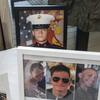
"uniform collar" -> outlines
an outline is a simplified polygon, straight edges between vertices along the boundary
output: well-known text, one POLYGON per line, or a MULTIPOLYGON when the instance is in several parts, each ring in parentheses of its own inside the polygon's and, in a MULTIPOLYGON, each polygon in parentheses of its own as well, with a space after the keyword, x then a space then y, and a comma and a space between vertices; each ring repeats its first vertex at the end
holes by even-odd
POLYGON ((40 47, 45 47, 49 45, 49 42, 44 42, 46 43, 41 44, 37 42, 36 41, 35 46, 40 47))

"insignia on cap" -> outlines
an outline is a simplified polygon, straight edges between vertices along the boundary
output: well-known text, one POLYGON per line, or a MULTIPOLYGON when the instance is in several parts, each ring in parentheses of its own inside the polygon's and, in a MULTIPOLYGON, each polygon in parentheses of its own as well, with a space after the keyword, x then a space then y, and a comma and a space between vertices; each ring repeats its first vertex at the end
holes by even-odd
POLYGON ((38 19, 39 19, 43 16, 40 15, 38 15, 38 19))

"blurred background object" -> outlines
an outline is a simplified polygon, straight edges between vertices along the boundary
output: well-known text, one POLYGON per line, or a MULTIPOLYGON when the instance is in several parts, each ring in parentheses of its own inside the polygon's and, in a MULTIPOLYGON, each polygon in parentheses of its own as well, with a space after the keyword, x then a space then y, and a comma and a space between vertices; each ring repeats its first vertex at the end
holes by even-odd
POLYGON ((4 39, 2 26, 1 19, 0 17, 0 50, 6 49, 5 48, 5 44, 4 39))
POLYGON ((4 45, 6 49, 10 48, 14 46, 13 43, 14 45, 13 38, 13 34, 14 34, 13 30, 14 32, 13 27, 11 17, 9 4, 8 1, 9 0, 0 0, 0 16, 1 20, 2 30, 0 30, 4 33, 2 33, 4 37, 5 38, 1 38, 4 39, 5 43, 5 45, 4 45))
POLYGON ((47 5, 48 4, 48 0, 26 0, 32 5, 47 5))

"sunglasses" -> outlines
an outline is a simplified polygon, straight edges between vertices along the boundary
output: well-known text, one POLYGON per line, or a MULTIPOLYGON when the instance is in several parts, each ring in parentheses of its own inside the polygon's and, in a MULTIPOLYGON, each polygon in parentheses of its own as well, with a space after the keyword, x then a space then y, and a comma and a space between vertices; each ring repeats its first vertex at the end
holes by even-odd
POLYGON ((54 82, 58 82, 58 81, 62 80, 62 82, 66 84, 67 83, 69 82, 69 78, 62 78, 58 77, 54 77, 52 78, 54 82))

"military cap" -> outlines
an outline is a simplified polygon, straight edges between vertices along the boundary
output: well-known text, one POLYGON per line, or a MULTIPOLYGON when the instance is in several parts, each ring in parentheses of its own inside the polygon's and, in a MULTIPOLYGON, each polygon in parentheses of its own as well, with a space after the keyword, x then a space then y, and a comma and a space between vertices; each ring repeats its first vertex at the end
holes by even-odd
POLYGON ((31 22, 33 30, 34 29, 47 28, 49 27, 51 21, 55 19, 53 15, 45 14, 33 14, 35 15, 30 15, 27 17, 27 21, 30 22, 31 22))

